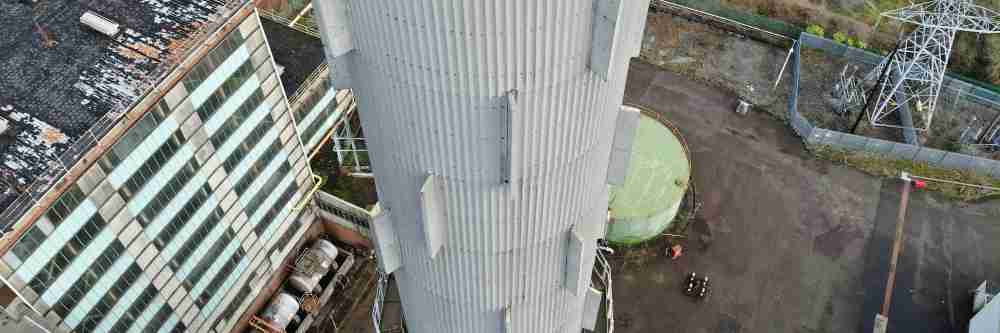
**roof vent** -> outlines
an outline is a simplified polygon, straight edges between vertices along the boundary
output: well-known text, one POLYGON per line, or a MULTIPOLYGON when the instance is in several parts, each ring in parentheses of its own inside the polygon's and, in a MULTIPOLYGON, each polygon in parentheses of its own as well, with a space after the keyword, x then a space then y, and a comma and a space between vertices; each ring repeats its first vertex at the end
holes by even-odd
POLYGON ((119 24, 92 11, 87 11, 81 16, 80 21, 83 24, 101 33, 110 37, 114 37, 119 31, 119 24))

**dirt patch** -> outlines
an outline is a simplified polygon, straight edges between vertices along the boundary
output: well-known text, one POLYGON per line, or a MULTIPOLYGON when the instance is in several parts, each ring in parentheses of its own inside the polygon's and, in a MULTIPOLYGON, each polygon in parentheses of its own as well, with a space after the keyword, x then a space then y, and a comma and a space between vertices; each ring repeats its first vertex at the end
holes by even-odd
POLYGON ((650 63, 727 90, 749 101, 758 109, 763 110, 783 118, 786 110, 789 87, 786 79, 777 89, 772 88, 787 55, 787 51, 737 35, 719 31, 700 23, 694 22, 668 14, 651 12, 648 17, 641 55, 641 59, 650 63))
POLYGON ((842 254, 848 245, 864 238, 864 234, 861 229, 855 226, 847 225, 838 225, 830 230, 814 238, 814 251, 827 257, 836 258, 842 254))

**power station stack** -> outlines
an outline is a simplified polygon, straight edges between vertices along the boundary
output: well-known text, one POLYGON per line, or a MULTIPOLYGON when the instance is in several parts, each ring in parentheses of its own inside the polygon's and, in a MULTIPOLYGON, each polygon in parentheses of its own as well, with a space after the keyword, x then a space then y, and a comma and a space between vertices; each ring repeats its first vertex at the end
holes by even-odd
POLYGON ((314 2, 335 87, 354 89, 380 198, 379 212, 372 226, 380 270, 395 276, 409 332, 573 332, 593 328, 601 293, 590 287, 597 241, 604 236, 608 204, 608 184, 623 182, 638 112, 621 110, 629 59, 638 55, 649 0, 327 0, 314 2))

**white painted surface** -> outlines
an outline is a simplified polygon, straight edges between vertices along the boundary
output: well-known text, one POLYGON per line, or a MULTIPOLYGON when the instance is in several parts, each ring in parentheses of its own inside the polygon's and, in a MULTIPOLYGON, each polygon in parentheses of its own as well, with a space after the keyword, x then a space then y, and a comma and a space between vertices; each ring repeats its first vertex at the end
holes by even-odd
POLYGON ((993 300, 982 309, 974 315, 969 324, 969 333, 1000 333, 1000 297, 994 297, 993 300))
MULTIPOLYGON (((617 111, 622 102, 628 63, 634 49, 617 46, 609 56, 607 77, 593 73, 589 67, 595 10, 593 0, 531 1, 435 0, 350 1, 352 51, 345 54, 364 128, 381 203, 391 214, 391 219, 377 217, 373 227, 383 265, 395 271, 409 330, 416 333, 435 332, 580 332, 585 283, 578 283, 572 291, 563 286, 569 251, 567 235, 574 226, 590 231, 606 221, 606 179, 617 111), (421 210, 420 189, 428 172, 439 176, 447 199, 444 212, 448 217, 446 243, 434 257, 428 247, 421 210), (517 91, 515 112, 510 118, 509 142, 501 118, 510 91, 517 91), (505 327, 501 313, 509 307, 511 323, 505 327), (504 152, 509 152, 509 170, 502 161, 504 152)), ((618 31, 641 32, 648 0, 624 1, 618 31)), ((581 232, 579 267, 588 277, 594 261, 594 245, 599 232, 581 232)), ((338 30, 323 29, 325 42, 338 30)), ((331 70, 338 70, 335 58, 331 70)))

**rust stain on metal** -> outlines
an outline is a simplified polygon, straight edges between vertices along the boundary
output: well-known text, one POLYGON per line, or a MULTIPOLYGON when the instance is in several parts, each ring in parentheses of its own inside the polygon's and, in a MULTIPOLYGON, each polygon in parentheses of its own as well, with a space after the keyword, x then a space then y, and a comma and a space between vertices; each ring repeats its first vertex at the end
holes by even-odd
POLYGON ((41 130, 41 137, 44 143, 49 144, 53 144, 66 142, 69 138, 62 132, 53 127, 42 127, 41 130))
MULTIPOLYGON (((125 113, 128 120, 118 124, 100 139, 98 144, 85 153, 80 162, 70 167, 61 180, 50 188, 21 219, 27 222, 19 226, 14 226, 12 231, 0 235, 0 254, 7 253, 17 240, 32 226, 63 192, 71 185, 111 146, 144 115, 193 68, 193 64, 181 64, 172 70, 172 75, 163 82, 159 82, 158 87, 148 93, 141 102, 132 109, 125 113), (136 117, 127 117, 134 114, 136 117)), ((208 24, 201 21, 194 26, 203 32, 185 38, 171 39, 168 45, 167 58, 173 61, 162 61, 168 64, 182 63, 186 59, 201 59, 229 33, 237 27, 237 22, 241 22, 253 13, 253 7, 248 3, 244 3, 241 8, 228 17, 229 22, 220 26, 217 31, 204 31, 202 28, 208 24), (194 49, 202 48, 189 56, 186 51, 190 49, 194 49)))
POLYGON ((145 60, 146 56, 130 48, 126 47, 118 47, 114 50, 120 55, 127 58, 135 60, 145 60))

